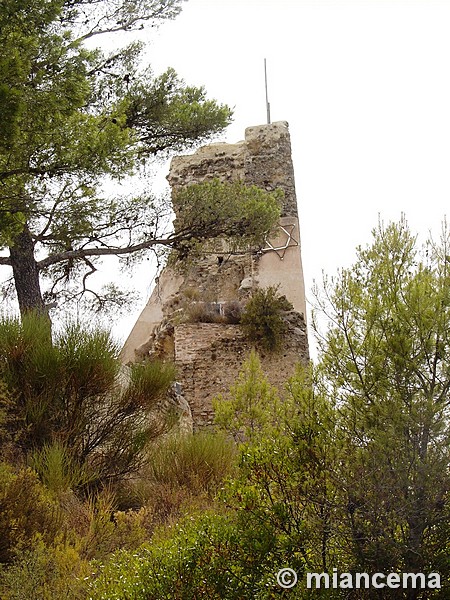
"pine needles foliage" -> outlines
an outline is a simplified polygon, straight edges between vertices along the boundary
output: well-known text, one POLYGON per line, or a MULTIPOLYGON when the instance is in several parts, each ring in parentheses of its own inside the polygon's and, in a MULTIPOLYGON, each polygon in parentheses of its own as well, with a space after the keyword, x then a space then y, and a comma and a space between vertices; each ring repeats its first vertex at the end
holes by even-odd
POLYGON ((64 326, 50 338, 47 321, 31 313, 20 320, 6 318, 0 319, 0 375, 12 400, 7 406, 7 426, 24 455, 32 455, 32 461, 43 478, 52 480, 54 486, 98 484, 119 478, 138 468, 143 456, 142 452, 147 442, 160 433, 164 426, 154 416, 158 402, 171 385, 175 372, 171 365, 148 363, 125 370, 118 359, 119 347, 107 331, 71 323, 64 326))

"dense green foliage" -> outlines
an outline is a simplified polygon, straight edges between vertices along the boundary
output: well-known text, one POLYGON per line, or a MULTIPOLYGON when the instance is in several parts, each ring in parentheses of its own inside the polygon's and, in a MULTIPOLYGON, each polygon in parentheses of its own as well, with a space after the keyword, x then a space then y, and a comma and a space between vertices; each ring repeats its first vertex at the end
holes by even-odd
POLYGON ((195 513, 210 508, 217 493, 223 484, 224 479, 232 473, 237 461, 237 450, 232 440, 222 435, 216 435, 212 433, 199 432, 192 436, 174 435, 158 440, 149 447, 147 460, 140 473, 132 489, 140 505, 145 506, 151 515, 151 525, 158 526, 172 522, 189 512, 195 513))
POLYGON ((177 191, 173 199, 177 217, 175 224, 176 235, 182 240, 174 244, 182 258, 207 239, 221 238, 229 251, 247 250, 251 247, 258 247, 263 243, 265 235, 277 224, 280 214, 280 205, 283 194, 281 190, 266 192, 258 187, 245 185, 242 181, 227 183, 216 179, 202 183, 190 185, 177 191))
POLYGON ((171 436, 164 440, 160 441, 152 448, 151 459, 145 468, 145 477, 147 481, 162 484, 169 483, 177 487, 188 487, 199 492, 203 487, 204 491, 218 488, 224 477, 228 474, 236 456, 236 449, 234 444, 228 439, 223 436, 204 432, 200 432, 192 436, 171 436))
POLYGON ((169 538, 156 539, 135 553, 118 552, 102 570, 90 592, 92 600, 120 600, 131 597, 137 600, 158 600, 165 597, 169 600, 210 598, 216 600, 226 599, 239 600, 243 598, 276 598, 279 594, 272 574, 277 564, 276 546, 270 532, 245 528, 245 520, 238 522, 224 515, 216 514, 207 514, 190 521, 181 522, 169 538))
POLYGON ((253 350, 244 364, 236 382, 231 388, 228 397, 220 395, 212 401, 215 412, 215 422, 217 426, 238 441, 257 439, 261 437, 270 437, 270 430, 282 414, 284 409, 279 400, 277 389, 270 385, 261 370, 261 365, 257 353, 253 350))
POLYGON ((39 482, 37 475, 30 469, 22 469, 16 474, 11 467, 4 463, 0 463, 0 563, 8 563, 12 561, 15 555, 21 547, 29 545, 32 539, 38 534, 43 540, 50 542, 55 538, 61 525, 61 517, 56 504, 39 482))
POLYGON ((257 344, 262 348, 269 351, 274 351, 280 348, 283 336, 287 329, 287 324, 283 318, 283 312, 293 310, 292 304, 287 300, 285 296, 280 296, 277 292, 277 287, 272 286, 265 289, 259 289, 255 291, 243 310, 241 318, 241 325, 245 333, 249 340, 257 344))
POLYGON ((372 245, 359 251, 354 267, 342 271, 332 284, 325 283, 325 294, 318 299, 333 324, 320 340, 323 385, 338 407, 338 423, 342 432, 347 467, 341 476, 341 485, 346 495, 349 536, 355 564, 380 570, 390 565, 401 571, 441 571, 448 576, 447 545, 450 514, 448 502, 449 478, 449 423, 450 353, 449 238, 445 228, 440 243, 429 241, 420 249, 405 221, 376 229, 372 245))
MULTIPOLYGON (((71 492, 81 474, 68 461, 68 447, 55 438, 32 454, 33 470, 0 464, 1 562, 8 564, 0 581, 0 594, 8 600, 22 598, 20 580, 33 572, 33 585, 26 590, 40 590, 35 599, 63 595, 71 600, 152 600, 166 599, 268 600, 289 595, 292 599, 401 600, 447 599, 450 582, 449 545, 449 357, 450 349, 449 242, 445 229, 440 243, 429 242, 421 249, 404 221, 375 229, 372 245, 359 249, 355 264, 317 290, 318 307, 330 317, 324 332, 319 331, 320 357, 317 366, 300 366, 282 391, 268 383, 255 350, 251 353, 230 393, 216 399, 216 434, 166 438, 147 446, 146 463, 140 475, 113 493, 107 488, 84 501, 71 492), (400 588, 306 589, 306 572, 331 573, 440 573, 442 589, 400 588), (296 570, 299 583, 285 592, 277 584, 276 573, 285 566, 296 570), (128 512, 117 511, 117 502, 127 497, 136 510, 128 512), (71 576, 79 577, 68 590, 65 582, 71 576)), ((39 386, 45 400, 43 380, 37 367, 45 362, 48 375, 57 372, 46 354, 28 346, 29 362, 23 356, 26 320, 0 329, 3 348, 16 330, 23 335, 0 356, 1 374, 7 386, 0 387, 1 423, 7 447, 38 432, 20 427, 11 430, 11 407, 39 386), (29 377, 13 388, 14 374, 22 371, 29 377)), ((77 375, 76 389, 84 386, 70 342, 66 351, 77 375)), ((159 381, 161 376, 137 375, 139 382, 159 381)), ((58 380, 66 390, 65 372, 58 372, 58 380)), ((48 344, 48 329, 44 327, 41 345, 48 344)), ((62 349, 56 337, 52 352, 59 354, 62 349)))
POLYGON ((37 539, 32 547, 28 546, 19 553, 19 558, 10 566, 1 572, 0 592, 4 600, 52 600, 63 598, 70 600, 86 600, 86 594, 85 581, 92 571, 88 561, 82 560, 76 549, 68 543, 61 540, 50 546, 44 543, 43 539, 37 539))

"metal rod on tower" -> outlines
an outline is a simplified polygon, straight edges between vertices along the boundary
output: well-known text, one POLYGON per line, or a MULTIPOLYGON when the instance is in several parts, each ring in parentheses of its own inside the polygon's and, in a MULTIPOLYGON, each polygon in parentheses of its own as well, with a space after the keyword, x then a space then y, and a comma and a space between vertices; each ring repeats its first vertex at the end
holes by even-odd
POLYGON ((265 83, 266 103, 267 117, 267 124, 271 124, 270 113, 270 104, 268 98, 268 90, 267 69, 267 62, 265 57, 264 59, 264 63, 265 83))

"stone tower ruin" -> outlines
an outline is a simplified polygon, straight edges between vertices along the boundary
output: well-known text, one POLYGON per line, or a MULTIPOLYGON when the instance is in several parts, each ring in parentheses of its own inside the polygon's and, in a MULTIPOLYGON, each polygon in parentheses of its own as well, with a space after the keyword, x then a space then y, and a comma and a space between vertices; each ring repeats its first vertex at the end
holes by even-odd
POLYGON ((122 360, 127 363, 153 356, 173 360, 177 368, 177 392, 189 406, 195 430, 209 425, 213 420, 212 397, 229 390, 250 350, 250 346, 238 324, 228 323, 204 322, 182 318, 186 311, 207 303, 219 312, 229 303, 245 301, 255 289, 275 286, 292 303, 294 310, 287 314, 288 329, 279 352, 261 354, 263 368, 272 384, 282 386, 294 371, 297 363, 307 361, 309 356, 306 328, 306 303, 301 255, 300 234, 289 131, 286 121, 246 128, 245 140, 235 144, 217 143, 202 147, 192 155, 173 157, 168 180, 172 189, 217 178, 226 181, 240 180, 269 191, 281 188, 285 193, 277 233, 258 252, 229 256, 222 254, 204 256, 182 269, 165 267, 157 280, 153 293, 137 321, 122 350, 122 360))

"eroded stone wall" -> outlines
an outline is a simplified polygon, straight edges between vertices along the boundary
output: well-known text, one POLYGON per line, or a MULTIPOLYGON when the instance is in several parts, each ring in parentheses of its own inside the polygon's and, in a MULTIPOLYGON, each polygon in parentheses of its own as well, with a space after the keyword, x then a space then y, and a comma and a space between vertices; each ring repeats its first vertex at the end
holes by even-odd
MULTIPOLYGON (((188 399, 192 413, 193 421, 197 429, 211 425, 213 421, 212 399, 219 394, 226 396, 236 380, 243 363, 250 353, 250 348, 239 325, 197 323, 177 325, 174 330, 175 350, 175 361, 178 368, 178 377, 182 382, 183 396, 188 399)), ((264 372, 272 384, 278 387, 281 395, 288 378, 292 376, 296 363, 304 361, 308 354, 308 346, 305 324, 298 322, 290 328, 280 351, 275 353, 261 352, 260 356, 264 372)))
POLYGON ((178 373, 178 393, 188 404, 192 412, 194 428, 204 427, 212 422, 212 398, 218 394, 225 394, 236 379, 250 348, 239 326, 227 323, 186 322, 193 309, 209 303, 221 307, 233 301, 243 303, 255 289, 276 285, 293 305, 294 311, 287 316, 289 325, 280 353, 262 355, 263 366, 271 382, 282 387, 289 376, 293 374, 296 364, 308 360, 308 346, 306 332, 306 305, 303 278, 299 224, 288 124, 281 122, 247 128, 244 141, 234 144, 212 144, 200 149, 192 155, 175 157, 172 161, 168 179, 172 189, 216 178, 226 181, 239 179, 269 191, 280 188, 285 192, 279 229, 262 251, 237 256, 207 255, 180 269, 164 268, 147 305, 123 348, 122 355, 124 363, 154 356, 175 361, 178 373))
POLYGON ((173 158, 168 179, 172 188, 217 178, 227 181, 241 180, 269 191, 281 188, 285 194, 285 198, 282 209, 282 216, 298 216, 293 165, 291 157, 291 148, 289 131, 287 122, 277 122, 272 124, 250 127, 245 130, 245 140, 236 144, 227 144, 221 143, 205 146, 192 155, 175 157, 173 158))

